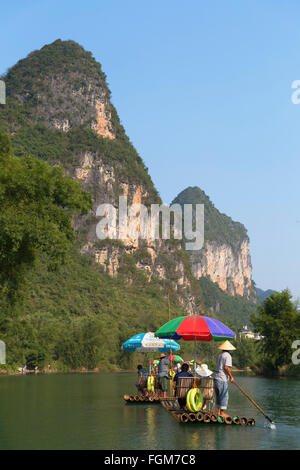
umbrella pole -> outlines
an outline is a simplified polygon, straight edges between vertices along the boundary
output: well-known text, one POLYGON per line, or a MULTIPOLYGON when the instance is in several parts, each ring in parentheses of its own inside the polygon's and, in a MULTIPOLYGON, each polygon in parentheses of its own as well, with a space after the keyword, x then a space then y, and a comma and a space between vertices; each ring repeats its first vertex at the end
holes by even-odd
MULTIPOLYGON (((172 354, 171 341, 171 337, 170 340, 170 350, 171 368, 171 386, 170 395, 173 396, 173 376, 172 359, 172 354)), ((169 322, 171 318, 170 305, 170 293, 168 289, 168 304, 169 318, 169 322)))
POLYGON ((193 388, 197 388, 196 375, 196 335, 194 338, 194 373, 193 388))
POLYGON ((194 337, 194 376, 196 376, 196 337, 194 337))

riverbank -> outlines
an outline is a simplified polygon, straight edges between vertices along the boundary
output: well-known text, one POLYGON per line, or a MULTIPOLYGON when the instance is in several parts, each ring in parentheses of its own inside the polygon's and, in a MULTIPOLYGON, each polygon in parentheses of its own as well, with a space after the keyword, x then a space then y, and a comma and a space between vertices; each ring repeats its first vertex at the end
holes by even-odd
POLYGON ((1 366, 0 371, 0 375, 19 375, 39 373, 46 374, 81 373, 97 373, 120 372, 132 372, 132 370, 121 369, 120 367, 114 365, 97 367, 93 369, 90 369, 82 367, 76 369, 70 368, 61 364, 57 364, 59 365, 53 365, 49 367, 36 370, 27 369, 24 371, 22 371, 22 367, 13 366, 9 365, 1 366))
MULTIPOLYGON (((6 375, 13 376, 29 374, 71 374, 76 374, 80 373, 85 374, 99 374, 112 372, 117 373, 135 373, 137 369, 123 369, 115 365, 98 367, 92 369, 88 369, 83 367, 76 369, 72 369, 64 366, 44 368, 37 371, 33 370, 27 370, 23 372, 21 367, 17 368, 10 366, 2 367, 0 369, 0 376, 4 376, 6 375)), ((300 367, 283 367, 276 371, 268 370, 256 367, 252 369, 248 367, 244 369, 240 369, 236 367, 232 367, 232 374, 241 374, 247 376, 253 377, 276 378, 300 378, 300 367)))

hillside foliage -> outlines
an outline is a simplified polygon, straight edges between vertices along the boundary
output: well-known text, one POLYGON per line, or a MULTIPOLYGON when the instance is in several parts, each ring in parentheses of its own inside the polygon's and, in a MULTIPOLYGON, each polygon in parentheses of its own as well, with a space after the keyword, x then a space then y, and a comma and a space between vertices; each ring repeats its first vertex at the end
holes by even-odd
POLYGON ((182 206, 185 204, 204 204, 204 225, 205 241, 210 241, 215 242, 218 244, 229 244, 235 251, 239 248, 242 242, 247 236, 247 232, 244 226, 240 223, 234 221, 228 216, 219 212, 206 194, 198 187, 188 187, 177 196, 172 202, 172 204, 179 204, 182 206))
POLYGON ((33 157, 17 158, 13 156, 9 139, 7 135, 0 132, 0 202, 1 206, 0 221, 0 289, 1 295, 16 296, 21 282, 27 269, 33 268, 41 253, 47 254, 49 268, 54 269, 67 260, 71 244, 75 240, 75 236, 70 217, 77 212, 85 213, 91 208, 91 199, 89 193, 81 189, 79 184, 73 180, 64 176, 62 168, 58 167, 51 167, 46 163, 33 157))

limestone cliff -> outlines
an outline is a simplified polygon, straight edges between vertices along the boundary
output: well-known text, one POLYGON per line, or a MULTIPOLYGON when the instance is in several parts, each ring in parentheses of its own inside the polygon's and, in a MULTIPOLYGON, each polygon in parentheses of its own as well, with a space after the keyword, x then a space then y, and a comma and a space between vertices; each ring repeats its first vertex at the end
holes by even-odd
POLYGON ((90 192, 94 202, 92 211, 86 217, 77 217, 74 221, 80 251, 91 258, 111 277, 123 272, 129 282, 134 282, 134 269, 142 272, 149 281, 158 280, 158 288, 170 288, 177 292, 180 301, 188 311, 196 311, 203 303, 199 283, 195 280, 207 275, 224 290, 233 295, 238 294, 250 299, 253 295, 248 236, 243 226, 216 210, 205 194, 198 188, 189 188, 181 193, 174 202, 186 203, 205 202, 205 244, 203 250, 186 254, 179 241, 137 237, 132 239, 125 236, 115 240, 99 240, 95 232, 99 220, 96 214, 98 205, 110 202, 117 210, 120 195, 128 196, 128 204, 143 204, 148 207, 152 204, 161 204, 160 197, 142 160, 128 138, 110 98, 111 94, 100 64, 76 42, 57 40, 21 60, 2 77, 6 83, 7 105, 0 108, 0 128, 11 134, 15 155, 20 156, 32 155, 43 159, 54 165, 63 165, 67 173, 80 182, 83 188, 90 192))
POLYGON ((91 128, 99 135, 111 139, 116 138, 116 125, 113 121, 116 113, 110 101, 110 91, 106 83, 106 76, 102 71, 99 63, 86 51, 73 41, 64 41, 58 40, 51 44, 44 46, 41 50, 32 52, 29 56, 21 60, 9 70, 5 78, 8 102, 8 107, 13 103, 22 116, 22 122, 18 116, 10 130, 17 130, 20 124, 25 125, 29 122, 42 122, 52 128, 65 131, 82 126, 91 128))
POLYGON ((216 282, 222 290, 227 291, 232 295, 238 295, 250 297, 252 290, 252 268, 251 264, 249 239, 245 239, 241 244, 238 250, 234 252, 231 246, 226 244, 219 245, 218 243, 211 241, 207 241, 201 251, 197 253, 190 252, 190 256, 192 263, 192 269, 194 276, 198 279, 203 276, 209 276, 213 282, 216 282))
POLYGON ((100 65, 91 55, 75 42, 57 40, 19 61, 4 77, 7 89, 7 106, 0 109, 0 127, 11 134, 15 155, 20 156, 32 155, 46 160, 52 165, 63 165, 69 175, 80 182, 83 188, 90 192, 94 202, 92 211, 84 217, 77 217, 74 221, 78 241, 79 249, 101 266, 103 271, 113 276, 124 272, 128 282, 134 282, 134 269, 144 273, 148 280, 158 280, 157 289, 170 288, 177 292, 180 302, 189 311, 197 310, 202 301, 200 288, 193 278, 188 258, 179 244, 173 241, 148 238, 144 240, 138 237, 134 240, 125 237, 117 240, 99 240, 96 235, 96 227, 99 219, 96 215, 97 207, 101 204, 111 204, 117 208, 120 194, 128 197, 128 204, 143 204, 147 206, 161 201, 144 164, 127 136, 116 111, 110 100, 110 91, 100 65))
POLYGON ((235 222, 229 217, 219 212, 214 206, 206 194, 198 187, 190 187, 183 191, 174 199, 173 203, 188 204, 204 204, 204 245, 202 249, 198 251, 190 251, 189 255, 192 265, 192 272, 197 279, 204 277, 209 277, 212 281, 217 283, 222 290, 226 291, 232 295, 240 295, 252 301, 256 301, 256 295, 252 280, 252 269, 250 251, 250 242, 245 228, 242 224, 235 222))
MULTIPOLYGON (((78 218, 74 222, 79 237, 82 241, 81 246, 81 252, 91 256, 95 262, 100 264, 105 272, 112 276, 117 276, 128 260, 127 255, 131 256, 137 269, 142 270, 149 281, 154 277, 166 282, 170 282, 179 295, 187 311, 193 311, 202 299, 196 298, 192 286, 193 282, 190 270, 187 265, 188 261, 184 252, 180 248, 180 244, 168 240, 154 239, 149 236, 145 239, 138 238, 134 239, 127 237, 119 239, 98 240, 96 233, 96 226, 99 220, 96 216, 96 210, 99 204, 109 203, 116 207, 118 212, 118 197, 122 195, 128 197, 128 205, 134 204, 138 206, 141 204, 148 205, 150 201, 154 203, 161 203, 159 196, 150 191, 142 182, 132 181, 124 175, 119 179, 119 165, 112 165, 103 161, 101 154, 86 151, 81 157, 80 164, 69 170, 72 176, 80 181, 83 188, 94 194, 94 206, 92 212, 86 216, 78 218)), ((199 297, 201 290, 196 289, 199 297)), ((111 231, 116 227, 110 227, 111 231)))

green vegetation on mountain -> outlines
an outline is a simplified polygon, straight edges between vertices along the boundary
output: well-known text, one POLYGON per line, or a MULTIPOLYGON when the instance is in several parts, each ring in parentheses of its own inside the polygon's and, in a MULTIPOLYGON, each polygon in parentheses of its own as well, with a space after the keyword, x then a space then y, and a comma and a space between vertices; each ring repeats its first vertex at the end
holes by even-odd
MULTIPOLYGON (((84 256, 80 256, 75 249, 69 262, 55 272, 49 271, 42 258, 37 268, 26 273, 26 289, 27 295, 22 303, 12 307, 2 301, 0 305, 0 337, 6 344, 8 365, 19 367, 31 357, 31 362, 42 367, 49 365, 57 370, 84 368, 92 369, 98 367, 102 370, 111 370, 117 367, 135 367, 135 361, 144 359, 142 355, 122 352, 121 344, 138 331, 155 331, 160 325, 168 320, 168 309, 166 293, 155 280, 149 283, 144 277, 142 272, 136 271, 134 283, 127 285, 127 272, 114 278, 102 273, 100 267, 84 256)), ((182 309, 176 301, 176 294, 171 291, 171 308, 174 315, 183 315, 182 309)))
MULTIPOLYGON (((1 77, 6 84, 7 103, 2 113, 2 121, 0 119, 0 125, 3 123, 8 129, 16 131, 19 127, 38 120, 43 120, 49 112, 55 110, 59 113, 61 112, 72 121, 78 119, 78 115, 87 112, 79 107, 71 108, 68 99, 69 95, 67 87, 85 94, 91 82, 102 89, 109 99, 110 91, 106 82, 106 76, 102 70, 100 64, 95 60, 90 52, 84 50, 80 45, 73 41, 62 41, 58 39, 52 43, 30 53, 26 58, 21 60, 8 70, 7 74, 1 77), (63 93, 51 87, 53 81, 68 75, 68 81, 62 80, 63 93), (42 105, 43 109, 37 117, 36 113, 37 108, 42 105)), ((59 79, 56 86, 60 86, 59 79)))
POLYGON ((12 138, 13 149, 16 156, 26 156, 31 155, 46 161, 50 164, 59 164, 68 169, 78 165, 78 156, 87 151, 92 152, 99 156, 104 164, 115 165, 116 178, 120 181, 126 181, 137 182, 143 185, 147 190, 149 194, 149 201, 156 203, 160 203, 160 199, 147 170, 141 158, 126 136, 112 140, 97 135, 94 130, 82 127, 78 128, 73 128, 67 133, 62 131, 49 128, 43 123, 33 124, 21 128, 12 138))
POLYGON ((245 325, 249 325, 251 314, 256 311, 257 306, 241 296, 232 296, 220 288, 217 283, 212 282, 210 278, 202 276, 198 281, 200 285, 203 295, 205 306, 208 310, 212 312, 222 321, 236 332, 245 325))
POLYGON ((207 195, 198 187, 188 187, 177 196, 172 202, 172 204, 179 204, 182 206, 185 204, 204 204, 204 223, 205 241, 213 241, 219 244, 225 243, 231 245, 233 249, 237 249, 245 238, 247 238, 247 232, 244 226, 240 222, 235 222, 228 216, 219 212, 215 207, 207 195))
POLYGON ((64 176, 61 167, 51 167, 46 163, 32 157, 24 158, 13 157, 10 141, 7 135, 0 132, 0 202, 1 206, 0 221, 0 293, 9 297, 16 296, 21 282, 27 269, 34 267, 41 253, 47 254, 49 268, 54 269, 67 260, 71 244, 74 240, 75 236, 70 217, 77 212, 85 213, 91 208, 91 199, 89 193, 81 189, 79 184, 73 180, 64 176))
POLYGON ((265 290, 265 291, 261 289, 256 287, 257 296, 258 296, 260 302, 263 303, 264 301, 265 300, 274 293, 277 291, 271 289, 265 290))
MULTIPOLYGON (((145 165, 127 136, 116 111, 110 100, 110 91, 100 65, 91 55, 75 42, 57 40, 21 60, 2 77, 6 84, 7 105, 0 105, 0 130, 10 135, 11 143, 1 132, 0 137, 0 199, 2 207, 0 220, 0 339, 6 342, 8 367, 15 368, 27 363, 29 367, 50 365, 59 370, 98 367, 102 370, 133 366, 144 357, 121 351, 121 344, 137 332, 154 331, 168 320, 167 291, 171 293, 171 316, 186 314, 178 298, 189 299, 191 291, 200 313, 208 314, 222 320, 235 331, 248 321, 254 306, 240 297, 232 298, 207 278, 198 281, 193 277, 189 257, 178 241, 172 239, 157 252, 156 262, 166 279, 159 279, 137 268, 137 264, 146 265, 152 262, 151 256, 144 245, 129 255, 121 241, 108 240, 95 242, 95 249, 107 248, 120 250, 119 271, 113 278, 104 273, 104 269, 89 258, 80 254, 79 250, 87 241, 87 233, 90 227, 98 221, 93 213, 82 219, 75 233, 71 221, 73 216, 90 209, 92 200, 99 202, 106 188, 98 188, 96 179, 87 183, 89 194, 74 181, 64 176, 63 169, 69 174, 82 163, 84 154, 91 152, 97 172, 103 163, 113 169, 112 197, 117 198, 125 183, 128 188, 141 185, 147 195, 146 203, 161 203, 160 199, 145 165), (97 134, 94 129, 98 118, 111 125, 111 139, 97 134), (96 104, 104 107, 99 118, 96 104), (181 280, 188 279, 190 292, 181 280)), ((203 191, 198 188, 187 188, 172 202, 205 204, 205 239, 230 244, 236 251, 247 236, 245 228, 217 210, 203 191)), ((217 344, 200 344, 198 350, 201 360, 212 361, 218 352, 217 344)), ((192 344, 182 342, 182 354, 192 357, 192 344)))
POLYGON ((76 42, 58 40, 30 54, 15 65, 1 78, 5 81, 7 93, 7 105, 0 105, 0 130, 10 133, 16 157, 29 155, 46 160, 51 164, 60 164, 67 168, 78 164, 82 153, 88 151, 94 152, 104 163, 115 165, 116 175, 119 181, 139 182, 144 185, 149 194, 149 201, 156 204, 160 199, 145 165, 126 134, 115 108, 110 101, 111 93, 106 82, 106 76, 96 60, 76 42), (98 135, 91 127, 91 122, 96 119, 95 106, 91 103, 97 99, 105 101, 109 110, 112 129, 116 138, 111 140, 98 135), (55 120, 68 122, 70 129, 68 133, 56 128, 55 120), (91 89, 97 91, 97 97, 92 94, 91 89))

